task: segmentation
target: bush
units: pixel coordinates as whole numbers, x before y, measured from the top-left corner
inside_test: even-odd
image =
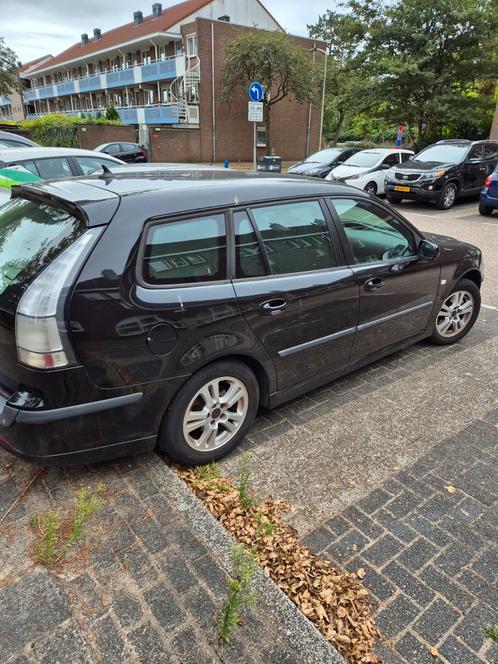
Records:
[[[77,124],[96,124],[115,125],[122,124],[118,114],[118,120],[111,120],[102,116],[94,118],[90,117],[76,117],[60,114],[51,114],[32,120],[27,120],[17,123],[18,127],[29,130],[33,140],[43,146],[58,147],[78,147],[77,128]]]
[[[119,121],[120,117],[116,109],[113,105],[111,105],[107,108],[105,116],[107,120],[115,121]]]

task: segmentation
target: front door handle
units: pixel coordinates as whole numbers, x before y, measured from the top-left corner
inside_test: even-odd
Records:
[[[368,291],[377,290],[383,288],[384,284],[384,281],[380,278],[372,278],[364,283],[363,288]]]
[[[259,305],[259,311],[264,315],[275,315],[280,313],[287,308],[287,302],[282,298],[276,298],[264,302]]]

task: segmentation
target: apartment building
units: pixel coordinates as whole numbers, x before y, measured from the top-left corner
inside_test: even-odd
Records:
[[[32,118],[51,113],[92,116],[103,114],[109,105],[115,106],[124,124],[136,125],[141,141],[153,141],[157,159],[177,160],[250,159],[252,149],[252,127],[247,119],[247,98],[237,99],[228,107],[219,102],[225,47],[239,29],[283,30],[260,0],[187,0],[165,8],[159,3],[153,3],[150,16],[136,10],[131,22],[105,32],[95,27],[93,34],[83,33],[78,43],[54,57],[46,56],[20,74],[25,85],[24,100],[26,117]],[[273,123],[276,127],[281,124],[289,149],[278,146],[278,130],[276,135],[278,151],[286,158],[298,158],[318,146],[319,119],[318,110],[286,100],[274,108]],[[265,147],[264,126],[258,128],[258,141],[262,154]],[[306,49],[316,44],[311,40],[297,38]],[[299,146],[289,140],[297,131],[300,137]]]

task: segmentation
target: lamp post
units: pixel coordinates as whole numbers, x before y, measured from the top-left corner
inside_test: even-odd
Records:
[[[328,62],[328,51],[324,49],[315,46],[308,51],[315,52],[319,51],[324,54],[324,71],[322,91],[321,115],[320,122],[319,148],[320,150],[323,131],[324,117],[325,100],[326,88],[327,68]]]

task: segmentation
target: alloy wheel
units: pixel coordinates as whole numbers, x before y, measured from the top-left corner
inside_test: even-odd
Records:
[[[448,209],[452,207],[456,199],[456,189],[453,185],[449,185],[444,192],[443,197],[443,204],[445,209]]]
[[[246,387],[239,379],[229,376],[223,376],[212,380],[205,384],[194,396],[186,410],[183,421],[183,433],[185,440],[189,446],[197,451],[206,452],[215,450],[227,444],[236,434],[246,419],[249,406],[249,395]]]
[[[441,337],[450,338],[459,334],[465,329],[472,317],[474,309],[474,299],[471,293],[465,290],[459,290],[452,293],[444,302],[438,314],[436,321],[436,328]]]

